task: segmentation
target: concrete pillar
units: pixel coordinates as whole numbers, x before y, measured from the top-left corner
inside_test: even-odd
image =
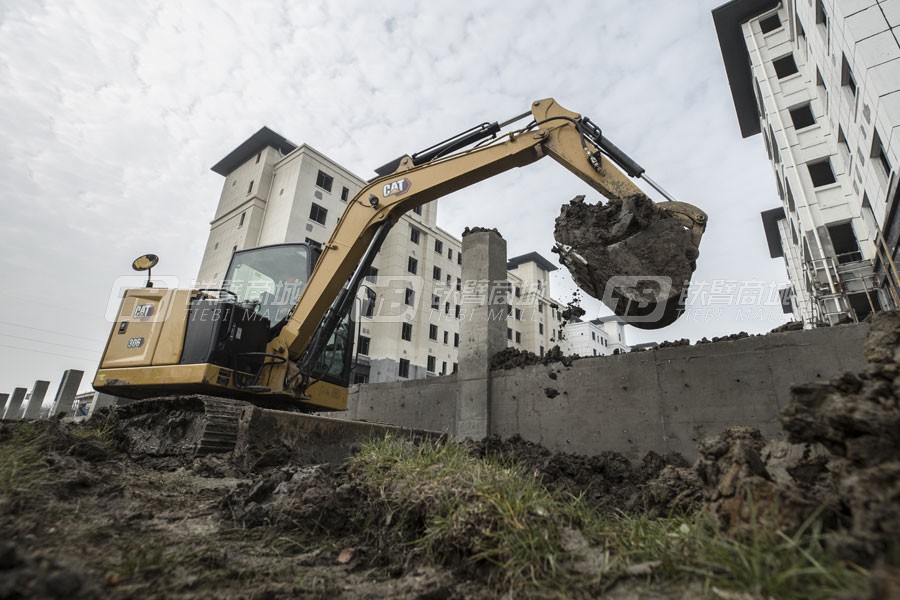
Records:
[[[0,418],[2,418],[6,408],[7,402],[9,398],[9,394],[0,393]]]
[[[458,388],[455,429],[457,439],[482,439],[491,434],[490,416],[491,406],[491,376],[490,363],[492,356],[507,347],[507,308],[509,296],[509,286],[507,282],[507,249],[505,240],[496,231],[480,231],[462,235],[462,272],[463,288],[461,307],[463,311],[460,327],[461,342],[459,354]]]
[[[19,412],[24,398],[27,392],[27,388],[15,388],[7,404],[5,412],[3,414],[3,419],[8,420],[19,420]]]
[[[92,417],[95,411],[107,407],[117,405],[117,397],[112,395],[96,392],[92,402],[88,413],[88,417]]]
[[[69,369],[64,372],[50,412],[50,417],[53,417],[62,412],[69,414],[73,413],[73,405],[76,394],[84,374],[84,372],[79,370]]]
[[[30,395],[30,399],[27,405],[24,416],[24,420],[36,420],[40,418],[42,404],[49,386],[49,381],[39,380],[35,382]]]

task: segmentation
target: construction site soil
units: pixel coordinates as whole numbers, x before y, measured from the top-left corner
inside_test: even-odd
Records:
[[[419,490],[393,476],[377,479],[388,467],[359,456],[316,465],[289,451],[251,461],[230,455],[154,456],[137,451],[114,411],[79,424],[58,421],[0,422],[0,598],[491,598],[524,596],[497,583],[505,564],[471,548],[490,528],[483,514],[465,513],[453,539],[421,552],[419,543],[432,534],[434,503],[425,500],[441,490]],[[508,464],[530,475],[554,498],[577,498],[581,508],[616,519],[636,518],[645,529],[658,520],[710,518],[727,540],[745,540],[767,530],[792,541],[809,532],[855,576],[865,577],[865,588],[825,595],[846,598],[900,598],[900,313],[885,313],[873,318],[866,352],[869,368],[828,382],[795,386],[791,403],[781,414],[786,440],[764,440],[757,430],[735,426],[700,444],[700,459],[691,466],[679,455],[648,454],[636,465],[614,452],[589,457],[556,453],[519,438],[467,442],[459,447],[476,463]],[[731,591],[717,587],[716,577],[728,579],[728,572],[691,570],[673,583],[655,572],[661,560],[627,565],[599,588],[567,583],[538,596],[634,598],[709,598],[820,597],[813,594],[763,593],[759,589]],[[616,559],[569,525],[559,530],[560,555],[551,561],[557,574],[574,568],[580,582],[596,581]],[[430,465],[420,481],[446,481],[439,465]],[[512,520],[547,519],[542,507]],[[693,535],[693,525],[684,524],[665,536]],[[463,494],[472,505],[487,493],[476,490]],[[421,498],[404,506],[402,517],[396,506],[406,498]]]

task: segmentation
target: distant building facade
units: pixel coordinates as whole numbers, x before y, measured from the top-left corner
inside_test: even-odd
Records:
[[[577,354],[583,357],[611,355],[629,352],[630,348],[625,341],[625,323],[620,317],[612,316],[585,321],[574,320],[565,325],[565,349],[567,354]]]
[[[201,284],[220,284],[235,251],[261,246],[289,242],[306,242],[316,247],[326,244],[348,204],[367,182],[306,144],[296,145],[264,127],[211,168],[225,179],[197,279]],[[415,379],[455,372],[458,362],[460,322],[466,315],[466,305],[475,292],[461,278],[461,240],[438,227],[436,201],[403,215],[392,229],[374,261],[364,286],[377,283],[383,277],[406,279],[415,293],[417,310],[402,322],[385,321],[369,309],[378,302],[362,301],[357,316],[357,357],[352,381],[359,383]],[[508,345],[540,354],[559,343],[562,319],[560,304],[551,298],[549,274],[557,267],[536,252],[508,259],[508,279],[512,287],[508,307]]]
[[[898,306],[897,242],[900,232],[897,167],[900,163],[900,44],[896,41],[900,19],[900,0],[784,0],[734,0],[714,9],[713,15],[742,136],[760,135],[773,167],[780,205],[762,214],[771,255],[784,259],[792,290],[790,308],[797,320],[802,320],[807,327],[861,319],[873,311]]]

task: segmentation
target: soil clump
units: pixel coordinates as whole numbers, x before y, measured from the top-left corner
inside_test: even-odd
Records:
[[[565,355],[557,344],[544,353],[543,357],[526,350],[520,350],[513,347],[509,347],[495,354],[491,359],[491,370],[504,370],[540,364],[547,365],[558,363],[566,367],[571,366],[573,362],[581,357],[578,355]]]
[[[593,297],[602,301],[618,315],[626,318],[656,316],[651,319],[638,319],[632,323],[642,328],[656,328],[669,324],[677,318],[678,302],[684,288],[689,286],[698,251],[693,245],[689,234],[678,219],[642,194],[627,197],[593,205],[585,202],[585,196],[577,196],[562,207],[555,224],[554,237],[559,246],[553,248],[580,288]],[[609,285],[614,285],[615,293],[610,293]]]

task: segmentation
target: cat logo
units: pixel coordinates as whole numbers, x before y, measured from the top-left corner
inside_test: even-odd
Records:
[[[148,318],[152,315],[153,311],[153,304],[142,304],[136,306],[133,312],[133,318],[139,319],[143,320]]]
[[[383,197],[387,198],[392,195],[403,195],[410,189],[411,185],[409,179],[405,178],[383,185]]]

